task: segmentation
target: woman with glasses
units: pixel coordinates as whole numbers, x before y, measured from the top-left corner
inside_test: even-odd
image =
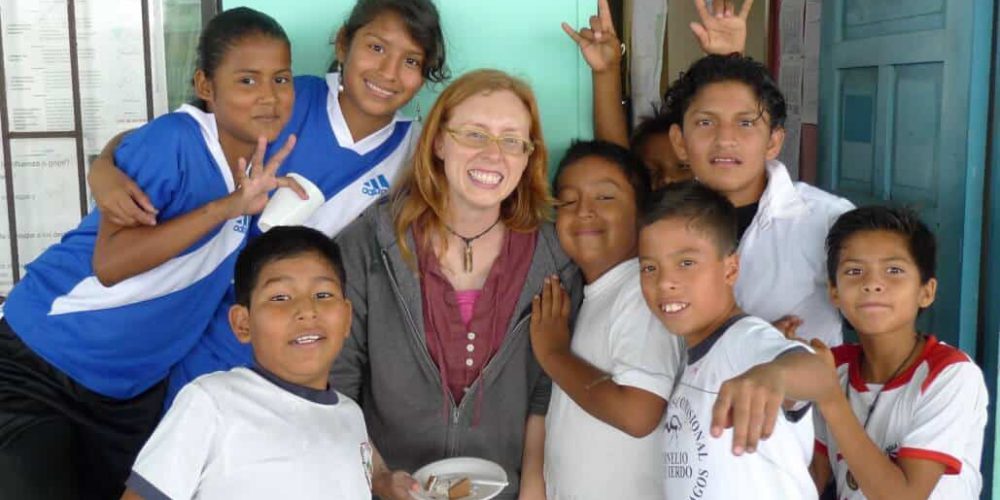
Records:
[[[531,355],[528,331],[532,299],[548,276],[559,275],[578,304],[581,292],[577,270],[561,250],[552,226],[546,220],[550,210],[546,166],[547,159],[535,96],[525,83],[497,70],[478,70],[460,77],[441,94],[425,121],[410,171],[388,203],[371,207],[338,237],[347,271],[346,294],[354,306],[352,333],[334,367],[331,381],[338,390],[358,401],[364,410],[370,435],[389,468],[376,464],[374,492],[384,498],[408,498],[406,490],[415,486],[411,477],[388,469],[410,471],[447,456],[477,456],[504,466],[511,483],[500,498],[544,498],[541,469],[545,414],[551,385]]]

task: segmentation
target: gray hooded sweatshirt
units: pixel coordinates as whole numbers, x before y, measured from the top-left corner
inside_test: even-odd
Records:
[[[540,291],[544,277],[556,273],[571,296],[574,317],[582,298],[582,279],[577,268],[561,249],[552,224],[542,225],[526,279],[502,344],[460,403],[456,405],[449,391],[443,389],[439,371],[429,354],[426,343],[419,277],[403,258],[396,240],[388,204],[375,204],[338,236],[346,274],[345,295],[353,304],[352,331],[332,369],[331,382],[335,388],[359,403],[364,412],[369,435],[391,469],[413,472],[424,465],[447,457],[472,456],[494,461],[505,468],[510,484],[499,498],[517,498],[526,420],[530,414],[545,415],[549,400],[551,383],[534,358],[530,346],[529,328],[532,297]],[[412,230],[407,236],[410,248],[414,248]]]

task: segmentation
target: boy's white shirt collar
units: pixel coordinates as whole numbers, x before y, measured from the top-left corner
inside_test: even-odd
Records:
[[[185,103],[178,108],[177,112],[185,113],[191,116],[198,124],[206,145],[219,168],[229,192],[235,191],[235,183],[230,166],[221,147],[217,123],[213,113],[208,113],[190,104]]]
[[[630,277],[638,275],[638,258],[630,258],[617,264],[606,271],[593,282],[584,286],[584,299],[592,298],[603,293],[606,290],[615,290],[620,288],[620,284]]]
[[[777,160],[768,160],[766,164],[767,184],[759,202],[757,216],[761,218],[761,223],[765,225],[769,223],[770,219],[783,218],[795,218],[809,212],[809,207],[796,188],[785,165]]]
[[[338,99],[339,93],[340,73],[327,73],[326,78],[329,89],[327,104],[327,110],[331,128],[339,145],[344,148],[349,149],[360,155],[364,155],[382,144],[392,133],[397,122],[402,121],[412,121],[412,119],[405,116],[400,111],[396,112],[391,122],[381,129],[356,142],[355,142],[345,119]]]

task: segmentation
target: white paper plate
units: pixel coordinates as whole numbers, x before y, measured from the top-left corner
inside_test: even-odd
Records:
[[[468,477],[472,483],[472,494],[461,499],[464,500],[489,500],[499,495],[508,484],[507,474],[501,466],[491,461],[472,457],[456,457],[442,460],[426,465],[415,472],[413,476],[421,486],[426,485],[428,478],[432,475],[444,478],[452,476]],[[419,500],[437,500],[422,489],[418,492],[411,492],[412,497]]]

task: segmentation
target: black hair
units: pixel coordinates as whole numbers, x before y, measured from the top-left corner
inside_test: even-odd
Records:
[[[202,71],[207,77],[211,78],[229,49],[245,37],[256,35],[263,35],[280,40],[290,47],[290,42],[284,30],[278,22],[264,13],[245,7],[238,7],[221,12],[209,21],[200,35],[197,50],[196,69]]]
[[[665,108],[659,110],[653,115],[642,117],[639,123],[634,130],[630,139],[630,149],[638,154],[641,149],[652,136],[669,133],[670,127],[675,123],[674,118]]]
[[[437,8],[431,0],[358,0],[338,35],[344,37],[343,42],[349,46],[356,32],[385,12],[392,11],[399,15],[406,27],[409,35],[424,51],[425,58],[421,73],[425,79],[435,83],[444,81],[450,78],[450,73],[445,63],[445,44]],[[344,61],[335,61],[331,67],[335,67]]]
[[[339,247],[333,240],[317,230],[301,226],[277,226],[251,241],[239,254],[235,267],[234,285],[237,304],[249,307],[252,293],[257,284],[257,279],[265,266],[276,261],[310,253],[318,254],[334,269],[343,289],[345,281],[345,273]]]
[[[936,276],[936,238],[927,225],[923,223],[914,211],[903,208],[893,208],[882,206],[866,206],[849,211],[841,215],[832,226],[826,238],[827,264],[829,283],[835,285],[840,254],[844,244],[849,238],[859,232],[868,231],[882,231],[898,234],[906,239],[908,251],[918,267],[922,284]]]
[[[695,62],[669,87],[664,96],[664,105],[668,110],[672,121],[683,128],[683,118],[691,103],[702,89],[709,84],[724,82],[738,82],[747,85],[758,99],[761,114],[766,113],[769,120],[770,130],[783,128],[787,114],[785,98],[765,66],[749,57],[738,54],[728,55],[708,55]]]
[[[651,201],[640,218],[640,228],[644,228],[666,219],[679,218],[686,220],[690,226],[707,233],[714,240],[721,255],[726,256],[736,251],[738,243],[736,210],[732,204],[725,196],[696,180],[687,180],[669,184],[653,193]]]
[[[560,177],[564,170],[571,165],[584,158],[595,157],[604,159],[615,165],[622,173],[634,191],[637,210],[641,210],[648,202],[651,189],[650,173],[639,159],[634,154],[624,147],[607,141],[597,140],[589,141],[574,141],[561,160],[557,168],[552,190],[558,194]]]
[[[291,45],[286,33],[278,22],[264,13],[245,7],[237,7],[219,13],[209,21],[200,34],[196,52],[197,56],[195,69],[203,72],[207,78],[213,77],[215,71],[221,64],[228,50],[246,37],[260,35],[271,37],[283,42],[290,48]],[[207,105],[203,100],[196,97],[191,102],[201,109],[207,111]]]

